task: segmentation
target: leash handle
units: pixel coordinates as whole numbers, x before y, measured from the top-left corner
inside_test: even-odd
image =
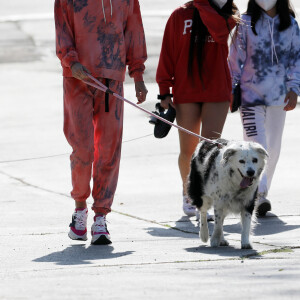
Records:
[[[121,100],[154,117],[169,125],[174,127],[186,133],[196,137],[200,139],[216,145],[220,148],[222,148],[222,144],[207,138],[201,136],[176,124],[173,123],[147,110],[140,106],[139,106],[131,101],[126,99],[123,97],[117,94],[111,90],[98,80],[91,75],[90,74],[86,74],[94,83],[87,81],[83,80],[83,82],[100,90],[106,93],[108,93]]]

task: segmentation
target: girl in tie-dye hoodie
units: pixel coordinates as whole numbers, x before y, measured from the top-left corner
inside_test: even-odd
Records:
[[[288,0],[249,0],[247,12],[242,17],[231,46],[229,58],[233,82],[233,86],[240,83],[242,98],[240,111],[245,140],[258,142],[264,146],[269,152],[268,168],[261,181],[258,192],[258,215],[263,216],[271,209],[271,202],[266,198],[280,153],[282,136],[285,120],[286,112],[295,108],[300,90],[300,31],[293,11]]]

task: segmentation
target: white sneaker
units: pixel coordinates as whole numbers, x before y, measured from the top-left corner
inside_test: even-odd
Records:
[[[110,244],[112,243],[110,237],[110,235],[107,229],[106,220],[106,219],[105,215],[94,216],[94,222],[91,228],[92,239],[91,244],[98,245],[105,245]]]
[[[214,215],[209,213],[208,211],[207,214],[207,221],[210,222],[215,220]]]
[[[70,225],[69,224],[70,229],[68,235],[71,239],[76,240],[87,240],[87,229],[86,227],[87,225],[88,209],[86,208],[82,210],[75,209],[75,211],[72,215],[72,221]]]
[[[268,211],[271,211],[271,202],[266,198],[264,194],[260,194],[260,192],[257,197],[257,212],[256,212],[258,217],[264,217]]]
[[[183,209],[184,213],[188,216],[195,216],[197,211],[197,209],[195,205],[194,207],[191,203],[191,200],[187,197],[189,196],[183,196]]]

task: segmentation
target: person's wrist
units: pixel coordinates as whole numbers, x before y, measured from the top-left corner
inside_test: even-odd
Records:
[[[133,75],[134,81],[135,83],[139,82],[143,82],[144,81],[143,76],[143,74],[138,72],[135,72],[134,77]]]
[[[172,99],[173,95],[174,94],[166,93],[168,94],[158,95],[157,98],[159,100],[163,100],[161,101],[166,100],[167,97],[171,97]]]

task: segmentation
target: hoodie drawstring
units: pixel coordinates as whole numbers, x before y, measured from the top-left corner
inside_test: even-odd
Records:
[[[272,66],[274,62],[274,53],[277,61],[277,65],[279,62],[278,57],[276,51],[276,49],[274,41],[274,18],[272,21],[272,28],[270,23],[269,19],[268,22],[271,38],[271,42],[272,58]]]
[[[102,0],[102,7],[103,13],[105,24],[107,23],[106,20],[106,18],[104,6],[104,0]],[[110,4],[111,16],[112,17],[113,12],[112,1],[110,0]]]

